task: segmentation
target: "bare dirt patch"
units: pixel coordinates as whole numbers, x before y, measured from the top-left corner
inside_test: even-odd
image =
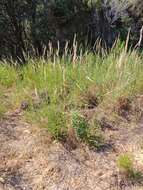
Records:
[[[80,145],[74,150],[68,150],[65,146],[58,142],[52,141],[45,129],[41,129],[23,122],[18,114],[11,114],[2,121],[0,123],[0,190],[131,190],[135,189],[138,190],[143,189],[142,184],[133,184],[128,182],[121,177],[117,167],[116,160],[119,154],[123,151],[128,151],[129,149],[135,154],[137,158],[141,157],[140,145],[143,135],[143,125],[139,125],[134,128],[128,126],[117,130],[107,129],[112,138],[114,148],[99,152],[91,150],[86,145]]]

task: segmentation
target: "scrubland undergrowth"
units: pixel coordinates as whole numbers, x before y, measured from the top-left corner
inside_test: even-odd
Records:
[[[31,123],[39,126],[40,127],[46,127],[54,139],[65,140],[69,132],[74,134],[77,140],[81,141],[88,144],[93,147],[100,148],[104,143],[104,138],[102,135],[100,123],[96,119],[94,112],[95,109],[103,110],[107,108],[111,105],[117,105],[117,110],[116,111],[124,115],[124,112],[128,111],[130,102],[135,96],[142,94],[143,86],[143,57],[135,50],[127,50],[122,43],[113,48],[109,54],[105,54],[101,57],[100,55],[87,52],[79,56],[71,55],[65,55],[61,57],[55,54],[54,58],[28,59],[26,65],[20,66],[14,63],[9,65],[6,61],[1,62],[0,67],[0,104],[0,118],[8,109],[11,110],[20,109],[24,111],[24,118]],[[93,112],[92,117],[88,117],[90,112]]]

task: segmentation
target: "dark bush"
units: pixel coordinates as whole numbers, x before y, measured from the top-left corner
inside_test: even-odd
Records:
[[[126,38],[125,37],[129,27],[132,27],[133,34],[136,29],[138,33],[132,37],[135,42],[138,38],[140,26],[142,25],[143,17],[141,8],[137,9],[138,3],[133,6],[123,6],[124,2],[117,0],[102,0],[98,1],[80,0],[0,0],[0,58],[13,58],[23,62],[25,59],[25,55],[30,54],[30,55],[39,56],[43,55],[43,53],[47,51],[49,46],[49,42],[51,42],[55,48],[59,40],[60,48],[62,50],[68,40],[71,47],[76,33],[76,40],[84,47],[94,47],[95,42],[98,38],[102,39],[103,44],[105,44],[110,47],[113,43],[115,39],[119,34],[124,34],[120,37]],[[138,10],[137,14],[134,8]]]

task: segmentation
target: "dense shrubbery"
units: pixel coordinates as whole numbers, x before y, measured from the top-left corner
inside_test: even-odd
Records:
[[[57,46],[57,41],[59,41],[61,49],[65,46],[66,41],[69,41],[69,46],[73,43],[74,36],[76,33],[76,38],[78,42],[83,44],[87,46],[87,42],[90,47],[93,46],[97,38],[100,38],[105,41],[107,45],[111,46],[116,37],[119,33],[122,34],[121,37],[125,37],[129,27],[132,26],[133,34],[136,29],[138,32],[142,24],[142,10],[138,8],[138,4],[134,2],[135,7],[131,6],[127,1],[119,0],[97,0],[93,1],[85,0],[0,0],[0,37],[1,41],[0,46],[0,58],[10,57],[14,58],[18,58],[24,60],[25,54],[33,54],[38,56],[44,54],[49,47],[49,42],[52,42],[53,46]],[[139,10],[135,12],[134,9]],[[135,40],[136,36],[132,39]],[[139,35],[139,32],[135,33]]]

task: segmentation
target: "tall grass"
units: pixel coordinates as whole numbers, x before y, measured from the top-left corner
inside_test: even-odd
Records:
[[[20,107],[21,102],[26,101],[29,107],[25,111],[26,118],[31,122],[41,126],[47,127],[55,138],[59,138],[65,134],[68,127],[69,127],[71,119],[70,114],[73,111],[79,111],[82,109],[88,108],[88,104],[92,102],[91,98],[96,98],[101,103],[106,100],[115,100],[120,97],[131,97],[142,93],[143,87],[143,56],[134,50],[130,50],[127,52],[123,45],[120,44],[112,50],[108,55],[106,54],[102,57],[96,54],[89,52],[79,56],[76,55],[76,59],[72,60],[72,55],[68,57],[68,55],[62,56],[64,57],[55,56],[55,58],[50,58],[46,60],[43,58],[36,60],[30,59],[27,64],[21,67],[14,66],[15,64],[11,65],[4,63],[0,63],[0,86],[3,88],[11,91],[9,99],[14,108]],[[86,97],[86,101],[82,100]]]

